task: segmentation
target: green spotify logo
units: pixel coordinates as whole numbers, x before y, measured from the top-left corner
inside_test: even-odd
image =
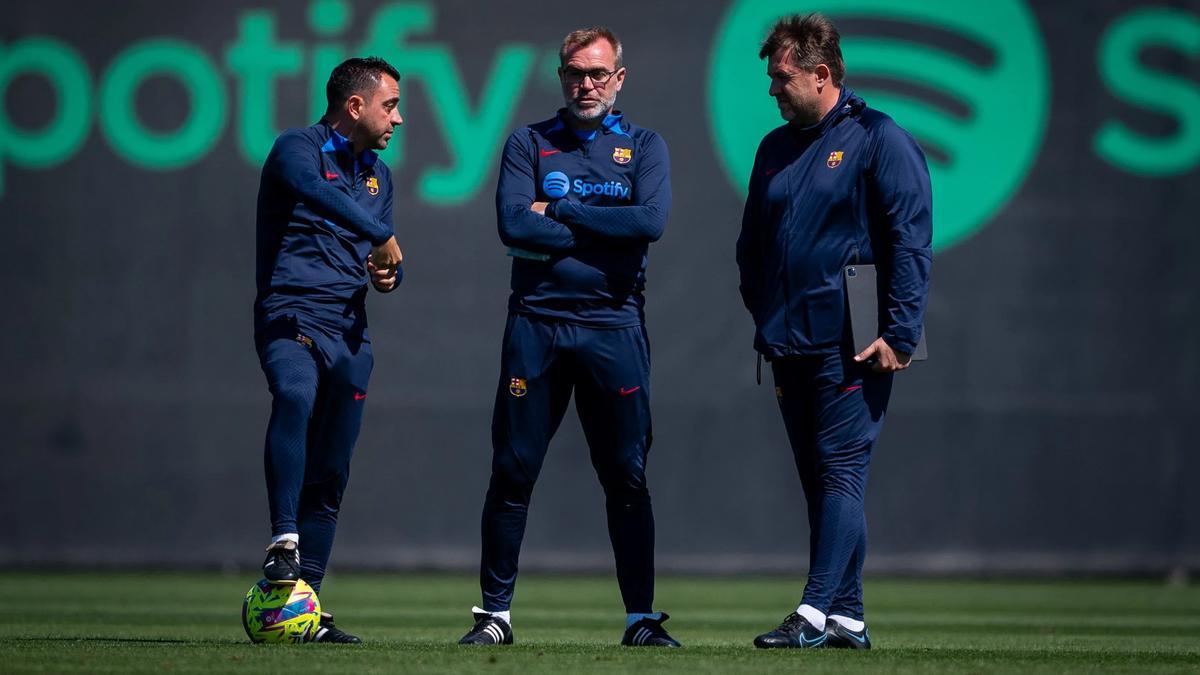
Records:
[[[146,36],[101,50],[113,56],[101,61],[85,59],[83,49],[53,35],[36,34],[0,39],[0,205],[5,199],[9,171],[49,171],[74,159],[95,134],[126,164],[146,171],[174,172],[196,165],[218,151],[227,136],[248,167],[259,166],[282,128],[310,123],[324,112],[324,83],[333,67],[351,54],[378,54],[400,68],[403,111],[415,85],[426,93],[428,118],[412,129],[441,146],[443,153],[410,152],[406,127],[400,127],[382,158],[395,169],[409,168],[415,199],[442,209],[468,204],[488,188],[501,147],[532,84],[557,91],[558,45],[505,40],[483,53],[464,54],[443,37],[433,0],[403,0],[374,3],[369,11],[348,0],[309,0],[288,9],[305,8],[303,21],[284,32],[279,10],[251,6],[231,14],[220,46],[208,51],[178,35]],[[768,130],[783,123],[767,96],[765,64],[757,58],[758,46],[777,17],[790,12],[822,11],[849,28],[843,42],[850,84],[872,105],[894,116],[926,148],[935,189],[935,245],[944,248],[977,233],[1014,196],[1040,155],[1049,106],[1048,60],[1035,21],[1023,0],[962,3],[951,0],[810,0],[732,0],[712,47],[709,111],[717,154],[732,185],[745,189],[757,144]],[[1133,7],[1109,21],[1095,40],[1095,84],[1115,106],[1096,124],[1088,148],[1052,149],[1097,159],[1096,170],[1115,168],[1139,180],[1173,179],[1200,169],[1200,84],[1189,72],[1145,61],[1147,49],[1171,55],[1172,63],[1190,64],[1200,55],[1200,13],[1161,7]],[[170,130],[148,127],[137,108],[138,90],[151,78],[167,78],[183,85],[188,105],[183,121]],[[22,78],[40,79],[53,91],[44,120],[27,128],[9,115],[7,93]],[[307,89],[307,106],[281,105],[280,88],[285,85]],[[1126,123],[1146,112],[1171,121],[1164,131]],[[856,30],[855,21],[886,28],[889,38]],[[1092,36],[1067,35],[1078,47]],[[653,27],[637,41],[661,37]],[[646,64],[645,73],[670,64]]]
[[[768,104],[765,63],[757,58],[758,46],[776,20],[787,13],[819,11],[834,19],[866,19],[919,26],[921,35],[952,34],[955,43],[969,44],[973,59],[935,43],[843,34],[842,45],[848,84],[872,106],[887,113],[926,147],[934,190],[935,247],[946,248],[978,231],[1013,196],[1036,159],[1045,130],[1049,99],[1048,71],[1044,49],[1034,18],[1020,0],[995,0],[985,3],[962,3],[955,0],[927,0],[917,3],[900,3],[889,0],[813,0],[803,3],[782,3],[777,0],[741,0],[730,9],[718,33],[711,57],[710,115],[717,151],[730,178],[743,191],[747,185],[757,145],[766,132],[783,123],[775,106]],[[936,92],[931,102],[882,87],[854,87],[854,79],[867,76],[871,81],[912,83],[914,89]]]
[[[557,50],[529,43],[502,42],[491,57],[476,57],[486,68],[472,80],[482,83],[479,91],[471,91],[451,46],[428,37],[437,27],[435,4],[427,0],[385,3],[360,20],[364,40],[352,44],[346,34],[356,18],[349,0],[311,0],[305,17],[313,35],[309,41],[281,38],[277,10],[252,8],[229,17],[234,27],[222,55],[214,55],[177,36],[148,37],[124,46],[107,64],[88,63],[76,47],[50,35],[32,35],[0,43],[0,198],[4,197],[6,167],[50,169],[74,158],[96,128],[116,155],[129,164],[150,171],[178,171],[205,159],[231,127],[241,154],[251,167],[261,164],[282,128],[309,124],[325,110],[324,85],[330,71],[351,54],[378,54],[400,69],[402,97],[415,82],[422,85],[429,97],[434,125],[423,133],[439,135],[447,158],[441,164],[422,157],[414,191],[418,199],[437,206],[454,206],[473,199],[488,180],[526,84],[537,79],[553,83],[553,68],[557,66]],[[141,119],[136,103],[137,92],[149,78],[173,79],[185,89],[189,107],[184,121],[169,131],[150,128]],[[9,118],[4,101],[9,86],[20,77],[39,77],[55,91],[50,120],[34,129],[21,128]],[[306,83],[309,93],[308,111],[280,110],[277,87],[284,81]],[[401,126],[382,158],[397,169],[410,159],[405,156],[405,130]]]

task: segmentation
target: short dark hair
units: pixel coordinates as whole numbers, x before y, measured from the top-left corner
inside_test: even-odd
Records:
[[[352,95],[369,96],[379,86],[382,74],[387,74],[398,81],[400,77],[399,71],[382,58],[373,56],[364,58],[350,58],[334,68],[326,85],[326,90],[329,112],[343,105]]]
[[[613,48],[615,55],[615,68],[620,69],[623,65],[623,50],[621,41],[611,29],[603,26],[596,26],[572,31],[565,37],[560,48],[560,66],[566,63],[568,53],[580,48],[588,46],[600,39],[606,39]]]
[[[828,66],[834,85],[840,88],[845,74],[845,68],[840,46],[840,35],[834,24],[826,17],[818,12],[805,15],[792,15],[779,20],[773,27],[763,43],[759,53],[760,59],[768,58],[780,49],[790,49],[795,66],[811,72],[822,63]]]

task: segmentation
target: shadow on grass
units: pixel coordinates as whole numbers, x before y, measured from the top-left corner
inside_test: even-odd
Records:
[[[23,642],[32,643],[44,642],[49,643],[107,643],[130,644],[183,644],[200,646],[244,644],[243,642],[237,641],[205,640],[194,640],[163,638],[141,638],[86,636],[60,636],[58,637],[20,637],[0,638],[0,642],[17,643]]]

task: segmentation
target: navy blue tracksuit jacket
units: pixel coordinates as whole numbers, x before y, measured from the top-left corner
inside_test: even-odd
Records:
[[[766,135],[755,157],[737,250],[743,301],[756,322],[755,349],[769,359],[826,351],[842,344],[846,336],[846,308],[842,270],[849,264],[876,264],[886,284],[886,301],[881,293],[881,335],[893,349],[911,354],[919,342],[931,266],[931,190],[924,155],[912,137],[884,113],[871,109],[848,89],[844,89],[838,104],[819,124],[802,130],[786,124]]]
[[[383,244],[393,236],[392,216],[393,190],[390,170],[371,150],[352,157],[346,140],[323,121],[309,127],[285,131],[277,140],[264,165],[258,201],[257,252],[255,315],[260,322],[266,317],[294,311],[302,316],[341,316],[361,313],[369,279],[364,265],[372,246]]]
[[[561,110],[554,118],[519,129],[510,136],[504,150],[497,190],[497,213],[500,238],[505,245],[551,256],[546,262],[515,256],[512,267],[510,311],[594,327],[624,327],[642,324],[648,245],[662,237],[671,203],[667,144],[655,132],[632,125],[619,114],[610,114],[592,139],[579,139],[563,120]],[[529,210],[533,201],[550,201],[545,217]]]

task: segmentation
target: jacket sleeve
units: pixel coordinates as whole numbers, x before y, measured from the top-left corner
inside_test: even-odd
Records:
[[[766,144],[766,138],[757,151],[751,174],[741,227],[736,246],[736,260],[739,268],[740,278],[739,290],[744,304],[752,316],[756,316],[756,309],[761,299],[761,286],[764,246],[763,240],[766,225],[762,220],[761,200],[762,192],[761,164]]]
[[[552,202],[546,212],[555,219],[591,238],[614,243],[650,243],[658,240],[664,232],[671,204],[669,153],[665,142],[658,134],[649,133],[646,141],[639,149],[638,167],[634,177],[634,203],[629,206],[589,206],[567,199],[559,199]]]
[[[504,245],[544,253],[560,252],[575,248],[576,240],[571,230],[563,224],[549,217],[532,211],[530,207],[537,198],[536,173],[531,157],[532,153],[522,136],[528,131],[521,129],[511,135],[505,145],[502,156],[496,195],[496,205],[499,236]]]
[[[321,216],[377,245],[383,244],[394,235],[390,221],[384,222],[373,217],[347,194],[330,185],[320,172],[319,152],[310,139],[295,133],[285,133],[276,141],[264,165],[264,172],[273,179],[282,182],[303,202]]]
[[[393,216],[394,194],[394,186],[391,178],[390,171],[383,177],[387,184],[387,189],[383,211],[382,222],[386,225],[394,229]]]
[[[932,260],[932,196],[929,173],[924,154],[910,134],[890,121],[880,128],[869,172],[872,200],[870,207],[872,233],[877,242],[873,247],[887,275],[883,283],[887,292],[882,337],[893,349],[906,353],[913,353],[920,340],[929,288]]]
[[[389,170],[383,177],[386,182],[387,188],[383,212],[382,222],[389,226],[393,226],[393,219],[394,187]],[[390,290],[378,292],[385,293],[390,293],[396,290],[400,285],[404,277],[403,265],[402,264],[397,267],[396,274],[396,281]]]

